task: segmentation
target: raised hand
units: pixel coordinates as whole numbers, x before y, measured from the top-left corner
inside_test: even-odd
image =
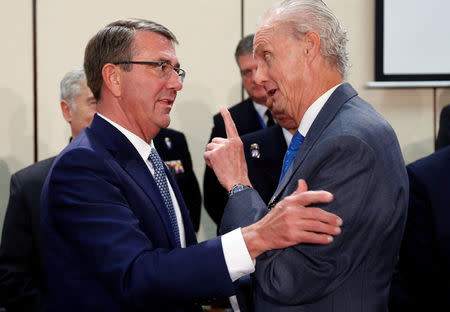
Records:
[[[222,107],[221,106],[220,111],[224,121],[227,137],[228,138],[214,138],[207,146],[204,156],[207,165],[213,169],[220,183],[226,190],[230,190],[235,184],[239,183],[251,186],[248,176],[247,166],[243,149],[243,145],[235,125],[230,114],[226,108]]]

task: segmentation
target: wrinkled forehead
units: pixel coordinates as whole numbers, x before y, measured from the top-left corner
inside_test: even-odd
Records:
[[[274,25],[271,23],[264,21],[262,22],[258,28],[254,38],[253,45],[253,51],[255,55],[257,53],[266,46],[270,44],[271,40],[272,37],[275,31]]]
[[[276,19],[276,15],[270,15],[262,21],[258,28],[254,38],[253,46],[253,50],[254,54],[259,53],[266,48],[272,44],[272,40],[277,36],[280,30],[283,26],[280,21]]]

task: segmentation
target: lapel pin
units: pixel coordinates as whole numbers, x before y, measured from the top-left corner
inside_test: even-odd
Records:
[[[259,145],[256,143],[254,143],[250,145],[250,147],[251,157],[254,158],[259,159],[260,157],[260,152]]]
[[[165,143],[167,147],[169,150],[172,149],[172,142],[170,138],[169,137],[165,137]]]

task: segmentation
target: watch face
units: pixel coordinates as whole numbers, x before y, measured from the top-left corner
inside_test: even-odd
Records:
[[[242,184],[237,184],[229,191],[228,195],[231,196],[234,194],[244,190],[250,187],[247,186]]]

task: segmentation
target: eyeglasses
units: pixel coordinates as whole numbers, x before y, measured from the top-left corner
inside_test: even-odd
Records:
[[[120,61],[122,62],[117,62],[113,63],[114,65],[127,64],[140,64],[149,65],[153,66],[158,69],[160,79],[161,78],[168,79],[172,73],[172,71],[175,71],[180,79],[181,82],[183,83],[186,73],[184,70],[178,67],[175,67],[169,63],[165,61],[156,62],[148,61]]]

